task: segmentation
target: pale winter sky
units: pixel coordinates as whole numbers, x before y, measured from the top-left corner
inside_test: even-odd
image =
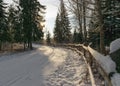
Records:
[[[59,0],[40,0],[41,4],[46,5],[47,9],[46,10],[45,18],[46,20],[45,27],[46,25],[45,30],[44,32],[49,31],[50,31],[52,37],[53,35],[53,31],[55,23],[55,21],[58,9],[59,4]]]
[[[47,30],[48,31],[50,31],[50,32],[53,37],[53,31],[55,23],[55,21],[58,9],[59,4],[59,0],[39,0],[41,4],[46,6],[47,10],[46,8],[45,20],[46,19],[44,31],[46,35]],[[6,4],[7,3],[12,3],[12,0],[4,0]]]

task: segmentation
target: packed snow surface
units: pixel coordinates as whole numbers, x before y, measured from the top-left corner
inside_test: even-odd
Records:
[[[116,39],[115,41],[111,42],[110,47],[110,53],[112,53],[119,49],[120,49],[120,38]]]
[[[85,64],[81,58],[81,57],[76,54],[75,52],[65,49],[60,48],[56,48],[45,46],[34,45],[34,47],[38,48],[38,49],[21,53],[10,55],[8,55],[0,56],[0,86],[89,86],[88,83],[84,82],[87,81],[83,79],[85,79],[87,69]]]

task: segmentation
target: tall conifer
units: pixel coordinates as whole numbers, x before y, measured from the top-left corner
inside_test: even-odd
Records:
[[[41,14],[45,13],[42,11],[45,10],[45,6],[41,5],[38,0],[20,0],[20,5],[22,9],[23,24],[24,38],[24,43],[28,43],[28,48],[32,49],[32,41],[36,39],[41,39],[42,36],[43,38],[43,31],[42,33],[43,26],[42,28],[41,22],[44,22],[43,16]]]
[[[3,0],[0,0],[0,51],[2,47],[2,45],[3,43],[9,40],[8,30],[7,32],[8,29],[7,24],[7,19],[5,10],[6,6],[5,8],[5,3],[3,3]]]

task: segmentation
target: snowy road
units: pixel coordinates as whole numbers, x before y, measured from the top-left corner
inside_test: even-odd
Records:
[[[79,58],[75,56],[77,54],[73,54],[74,52],[66,50],[67,49],[58,48],[54,48],[45,46],[41,46],[35,45],[37,46],[34,46],[39,48],[36,50],[16,54],[7,56],[1,56],[0,59],[0,86],[62,86],[64,85],[59,84],[62,82],[62,84],[66,84],[66,82],[69,84],[64,86],[68,86],[77,86],[78,83],[80,83],[80,78],[79,80],[80,74],[82,74],[86,70],[85,66],[83,62],[79,63]],[[79,71],[84,67],[85,70],[82,69],[82,73],[81,71]],[[72,58],[73,55],[76,58]],[[70,57],[72,59],[67,59]],[[70,82],[72,81],[77,81],[75,82]],[[82,64],[83,66],[79,66]],[[59,83],[58,81],[62,81]],[[75,79],[77,80],[72,80]],[[51,81],[52,79],[52,83]]]

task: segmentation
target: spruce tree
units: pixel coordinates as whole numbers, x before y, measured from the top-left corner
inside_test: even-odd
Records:
[[[54,31],[54,38],[55,42],[60,43],[62,43],[62,33],[61,24],[60,17],[59,13],[58,13],[56,18]]]
[[[12,43],[14,42],[14,38],[15,28],[14,30],[15,25],[15,21],[16,17],[15,18],[16,14],[15,13],[15,9],[11,4],[8,10],[9,11],[8,14],[8,29],[9,37],[10,35],[9,41],[11,44],[11,51],[12,49]]]
[[[119,30],[120,25],[119,21],[120,23],[119,15],[120,3],[116,0],[101,0],[100,3],[101,10],[100,8],[101,12],[102,10],[103,23],[102,21],[103,25],[102,24],[103,28],[103,31],[105,35],[104,38],[103,42],[104,40],[105,45],[109,46],[110,42],[114,40],[115,40],[115,39],[120,37],[119,32],[120,34],[120,28]],[[100,43],[100,37],[99,33],[100,35],[100,30],[98,26],[102,26],[98,24],[98,20],[96,12],[93,12],[92,15],[93,17],[90,21],[89,37],[89,41],[90,39],[93,43],[93,45],[97,45],[97,47],[99,43],[100,45],[99,41]],[[110,37],[112,38],[109,38]]]
[[[55,23],[54,34],[54,40],[58,43],[67,43],[71,41],[71,33],[70,29],[71,31],[70,24],[67,12],[66,8],[65,8],[63,0],[60,0],[60,10],[58,14],[57,15]]]
[[[73,43],[76,43],[77,41],[77,33],[75,28],[73,35]]]
[[[104,23],[105,31],[105,44],[108,45],[109,45],[109,43],[117,38],[119,38],[120,37],[119,32],[120,34],[120,28],[119,30],[120,26],[120,18],[119,20],[120,16],[119,12],[120,14],[119,8],[120,10],[120,3],[118,1],[114,0],[104,0],[106,1],[102,1],[101,6],[102,6],[102,10],[105,10],[103,14],[104,21],[105,25]],[[111,36],[111,39],[108,38]],[[107,10],[106,8],[107,6]]]
[[[62,31],[62,42],[66,43],[69,42],[70,42],[71,37],[71,33],[70,29],[71,31],[70,24],[67,11],[64,4],[63,0],[60,0],[60,26],[61,24],[60,28]]]
[[[46,37],[46,41],[48,45],[51,44],[50,32],[48,30]]]
[[[28,48],[32,49],[32,41],[36,39],[41,39],[42,35],[43,37],[43,31],[42,33],[43,26],[42,28],[41,22],[44,22],[43,15],[42,17],[41,12],[42,14],[44,13],[43,10],[45,10],[45,6],[41,5],[37,0],[20,0],[20,5],[22,9],[23,26],[24,38],[24,43],[28,43]]]
[[[7,19],[5,9],[6,7],[4,2],[3,4],[3,0],[0,0],[0,51],[2,48],[2,44],[8,41],[9,39],[8,30],[7,23]]]
[[[82,34],[78,31],[76,30],[78,29],[75,29],[73,35],[73,43],[80,43],[82,40]]]
[[[23,26],[23,22],[21,21],[23,21],[21,9],[19,7],[19,5],[17,11],[15,8],[15,13],[14,11],[15,15],[14,18],[15,16],[14,27],[14,41],[16,42],[20,42],[20,43],[24,42],[24,35]]]

